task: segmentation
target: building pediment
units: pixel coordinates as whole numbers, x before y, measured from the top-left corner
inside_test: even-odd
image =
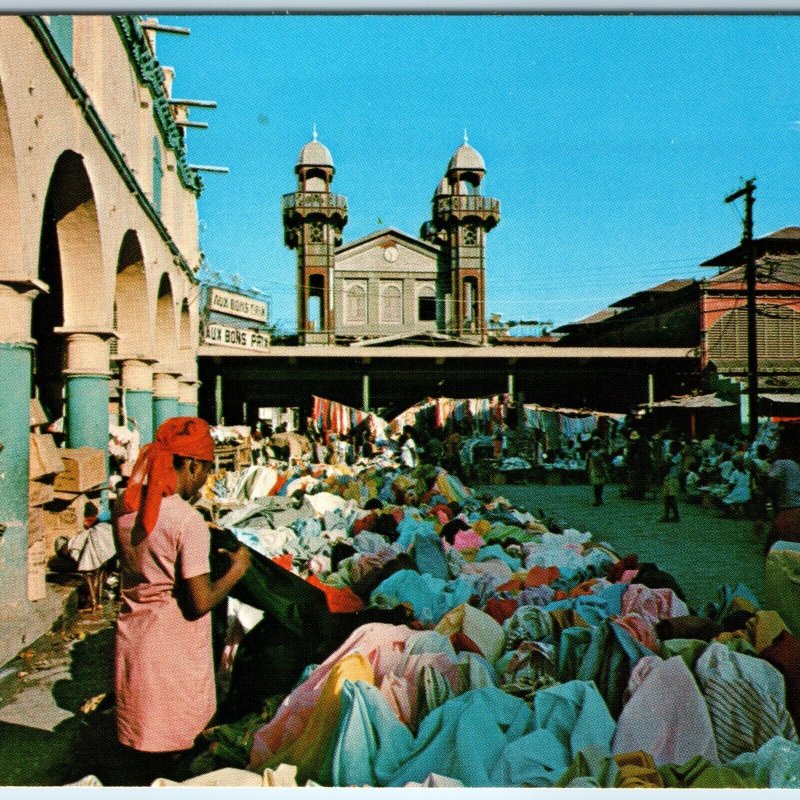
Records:
[[[383,274],[418,273],[428,273],[435,274],[437,268],[439,248],[395,229],[390,228],[379,231],[337,248],[335,255],[335,269],[339,272],[379,272]]]

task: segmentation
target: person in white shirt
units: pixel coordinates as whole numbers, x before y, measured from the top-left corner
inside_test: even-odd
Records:
[[[418,465],[418,456],[416,444],[413,438],[413,428],[410,426],[405,426],[401,438],[400,462],[407,468],[412,469]]]

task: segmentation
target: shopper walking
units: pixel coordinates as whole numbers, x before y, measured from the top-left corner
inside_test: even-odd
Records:
[[[664,513],[660,522],[680,522],[677,499],[680,486],[680,478],[682,462],[681,452],[682,448],[681,442],[673,439],[670,443],[665,465],[665,472],[662,489],[663,493]]]
[[[117,622],[114,672],[119,743],[138,752],[143,765],[149,763],[157,774],[166,774],[179,755],[191,748],[216,711],[210,610],[227,595],[249,567],[249,552],[243,547],[231,553],[229,570],[215,582],[210,579],[210,533],[201,515],[190,504],[206,481],[213,463],[214,449],[207,422],[193,417],[170,418],[157,429],[154,442],[141,450],[114,524],[121,569],[121,610]]]
[[[782,540],[796,542],[800,541],[800,430],[796,427],[782,429],[780,436],[775,460],[769,473],[769,492],[773,498],[776,513],[765,547],[767,551],[775,541]]]
[[[594,496],[594,506],[603,506],[603,490],[610,477],[610,461],[599,437],[592,437],[586,460],[586,470],[589,483],[592,487]]]

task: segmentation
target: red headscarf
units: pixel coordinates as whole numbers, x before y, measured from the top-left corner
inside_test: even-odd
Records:
[[[147,534],[151,533],[157,521],[162,498],[175,494],[177,490],[177,476],[173,464],[173,455],[209,462],[214,461],[214,444],[210,434],[210,426],[206,421],[195,417],[175,417],[167,420],[156,430],[155,441],[142,448],[133,469],[123,500],[123,511],[131,513],[139,510],[141,523]]]

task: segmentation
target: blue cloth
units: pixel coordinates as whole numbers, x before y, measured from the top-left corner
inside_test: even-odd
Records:
[[[374,769],[380,786],[401,786],[410,781],[422,782],[432,771],[456,779],[470,787],[496,786],[491,773],[508,744],[532,731],[534,715],[525,702],[493,687],[469,690],[430,712],[422,722],[410,752],[381,747]]]
[[[603,753],[610,753],[612,739],[616,726],[603,700],[592,682],[572,681],[567,683],[545,688],[536,693],[533,707],[534,731],[510,744],[499,759],[493,773],[494,785],[515,786],[552,786],[566,771],[577,754],[586,747],[594,746]]]
[[[771,739],[761,746],[756,753],[742,753],[727,765],[745,778],[754,780],[761,787],[789,789],[800,789],[800,745],[779,736]]]
[[[406,552],[411,551],[417,567],[420,572],[429,574],[436,578],[444,580],[448,578],[449,574],[447,562],[443,550],[441,540],[432,522],[418,519],[407,513],[398,525],[398,533],[397,546]]]
[[[583,680],[593,680],[614,717],[618,717],[623,705],[623,694],[634,666],[644,656],[657,655],[635,639],[625,630],[607,619],[599,627],[591,629],[591,641],[577,670],[577,678]]]
[[[495,544],[482,547],[478,551],[474,559],[477,563],[493,559],[497,559],[501,560],[509,566],[513,573],[522,570],[522,561],[507,554],[499,544]]]
[[[729,610],[732,602],[736,598],[740,598],[745,600],[752,604],[756,609],[760,609],[761,606],[758,600],[749,588],[742,584],[737,584],[734,588],[727,585],[721,587],[718,593],[718,600],[716,603],[712,602],[707,605],[703,615],[714,620],[719,620],[725,617]]]
[[[330,783],[334,786],[376,785],[377,779],[373,768],[380,749],[403,755],[410,752],[413,745],[413,735],[398,719],[376,687],[362,681],[353,682],[345,680],[342,687],[339,723],[334,737],[330,761]]]
[[[403,603],[411,604],[416,619],[425,623],[436,623],[450,610],[468,601],[472,593],[471,585],[459,578],[447,581],[411,570],[400,570],[390,576],[375,588],[370,596],[370,604],[377,607],[391,608]]]
[[[570,627],[562,630],[558,645],[558,673],[561,681],[569,681],[576,678],[581,664],[592,640],[592,629],[583,627]]]

